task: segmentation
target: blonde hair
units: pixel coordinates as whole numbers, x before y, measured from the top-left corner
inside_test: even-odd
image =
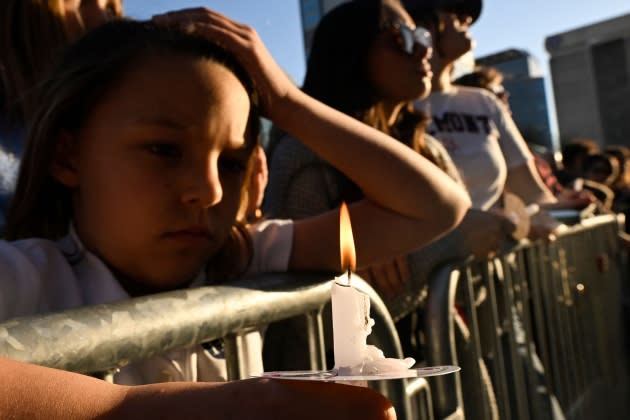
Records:
[[[69,40],[64,23],[64,5],[63,0],[1,0],[0,6],[0,111],[8,115],[9,119],[22,121],[34,104],[28,95],[36,83],[43,77],[62,48],[68,44]]]

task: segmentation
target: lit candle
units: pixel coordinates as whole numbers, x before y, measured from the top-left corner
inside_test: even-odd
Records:
[[[350,368],[362,364],[367,354],[366,338],[371,332],[371,321],[369,317],[369,310],[370,306],[369,297],[351,286],[351,272],[356,269],[356,256],[349,215],[347,207],[344,202],[340,210],[340,241],[341,267],[344,272],[340,277],[335,277],[331,290],[334,353],[335,367],[341,372],[349,372]]]

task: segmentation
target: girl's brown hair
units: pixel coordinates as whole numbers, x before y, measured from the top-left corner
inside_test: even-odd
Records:
[[[67,234],[72,217],[71,191],[52,177],[50,171],[61,133],[77,131],[96,106],[134,64],[150,55],[181,55],[202,57],[225,66],[240,80],[250,97],[251,104],[246,135],[246,146],[251,155],[258,141],[259,131],[259,112],[254,97],[254,87],[246,71],[230,53],[210,41],[177,31],[159,27],[149,22],[139,22],[122,19],[105,24],[86,35],[67,51],[36,93],[36,107],[28,128],[27,145],[21,166],[16,191],[8,212],[6,237],[12,240],[30,237],[46,238],[54,240]],[[235,227],[226,248],[244,250],[248,261],[251,256],[249,240],[243,229]],[[243,260],[243,255],[230,252],[235,261],[222,259],[221,263],[228,267],[243,266],[234,262]],[[223,273],[230,270],[218,270]]]

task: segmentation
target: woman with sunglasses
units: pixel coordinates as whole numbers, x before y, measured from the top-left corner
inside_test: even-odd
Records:
[[[458,173],[447,152],[438,141],[425,133],[426,117],[409,106],[411,100],[424,97],[430,92],[432,74],[429,62],[432,52],[430,35],[426,29],[415,25],[397,0],[367,0],[345,3],[330,12],[320,22],[313,39],[303,90],[325,103],[393,136],[416,150],[461,183]],[[268,149],[270,162],[269,182],[263,207],[266,214],[275,217],[303,218],[337,207],[342,201],[352,202],[363,196],[363,192],[332,167],[299,142],[284,133],[274,132]],[[468,212],[461,225],[446,237],[422,250],[421,264],[412,262],[412,278],[424,278],[437,259],[464,257],[473,254],[482,258],[498,250],[514,227],[511,221],[502,216],[478,210]],[[406,258],[401,258],[394,265],[390,262],[362,273],[385,298],[393,303],[402,291],[417,293],[421,285],[404,284],[410,276]],[[409,311],[401,307],[393,311],[395,315]]]
[[[447,168],[457,177],[454,167],[444,158],[446,154],[438,143],[424,138],[423,116],[412,112],[406,106],[410,100],[429,94],[432,75],[429,64],[431,49],[430,35],[424,28],[416,27],[397,0],[367,0],[342,4],[328,13],[319,24],[314,36],[306,74],[302,89],[310,95],[331,106],[403,141],[443,168]],[[304,218],[337,207],[343,202],[351,203],[363,197],[364,192],[339,172],[295,139],[283,133],[275,132],[272,136],[269,152],[270,167],[269,182],[263,207],[265,214],[275,217]],[[395,295],[402,288],[400,279],[408,270],[406,261],[402,260],[385,270],[393,276],[371,276],[366,271],[367,280],[381,281],[375,287],[387,296]],[[385,271],[380,267],[373,267],[371,271]]]
[[[430,36],[425,28],[416,26],[398,1],[366,0],[344,3],[323,17],[314,35],[303,90],[315,98],[397,138],[425,156],[456,179],[460,177],[445,150],[438,141],[424,134],[426,118],[408,106],[411,100],[424,97],[430,92],[432,74],[429,63],[432,52]],[[406,344],[417,340],[418,330],[416,312],[426,294],[428,276],[434,267],[449,258],[462,258],[472,253],[482,257],[498,250],[515,226],[506,218],[486,211],[473,210],[468,212],[460,226],[442,238],[415,252],[370,268],[359,273],[382,295],[395,320],[403,342],[404,354],[413,356],[418,349]],[[269,182],[263,206],[266,214],[275,217],[302,218],[318,214],[337,206],[343,201],[354,202],[365,194],[340,173],[295,139],[281,132],[274,132],[269,147]],[[271,326],[265,338],[265,365],[278,369],[308,369],[308,361],[297,359],[300,352],[290,352],[285,337],[297,337],[305,327],[296,320],[289,323]],[[463,367],[477,361],[460,361]],[[375,167],[374,171],[388,171],[386,167]]]

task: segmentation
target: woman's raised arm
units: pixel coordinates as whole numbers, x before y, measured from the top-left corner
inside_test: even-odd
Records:
[[[367,199],[351,207],[351,213],[359,265],[370,264],[403,254],[428,242],[447,232],[460,222],[470,204],[467,193],[432,163],[394,139],[308,96],[295,86],[276,63],[252,28],[234,21],[219,13],[202,8],[173,12],[153,18],[156,22],[198,34],[216,42],[232,52],[248,70],[259,92],[260,105],[266,116],[340,170],[361,188]],[[337,214],[325,214],[319,217],[299,221],[296,225],[290,269],[339,269]]]

